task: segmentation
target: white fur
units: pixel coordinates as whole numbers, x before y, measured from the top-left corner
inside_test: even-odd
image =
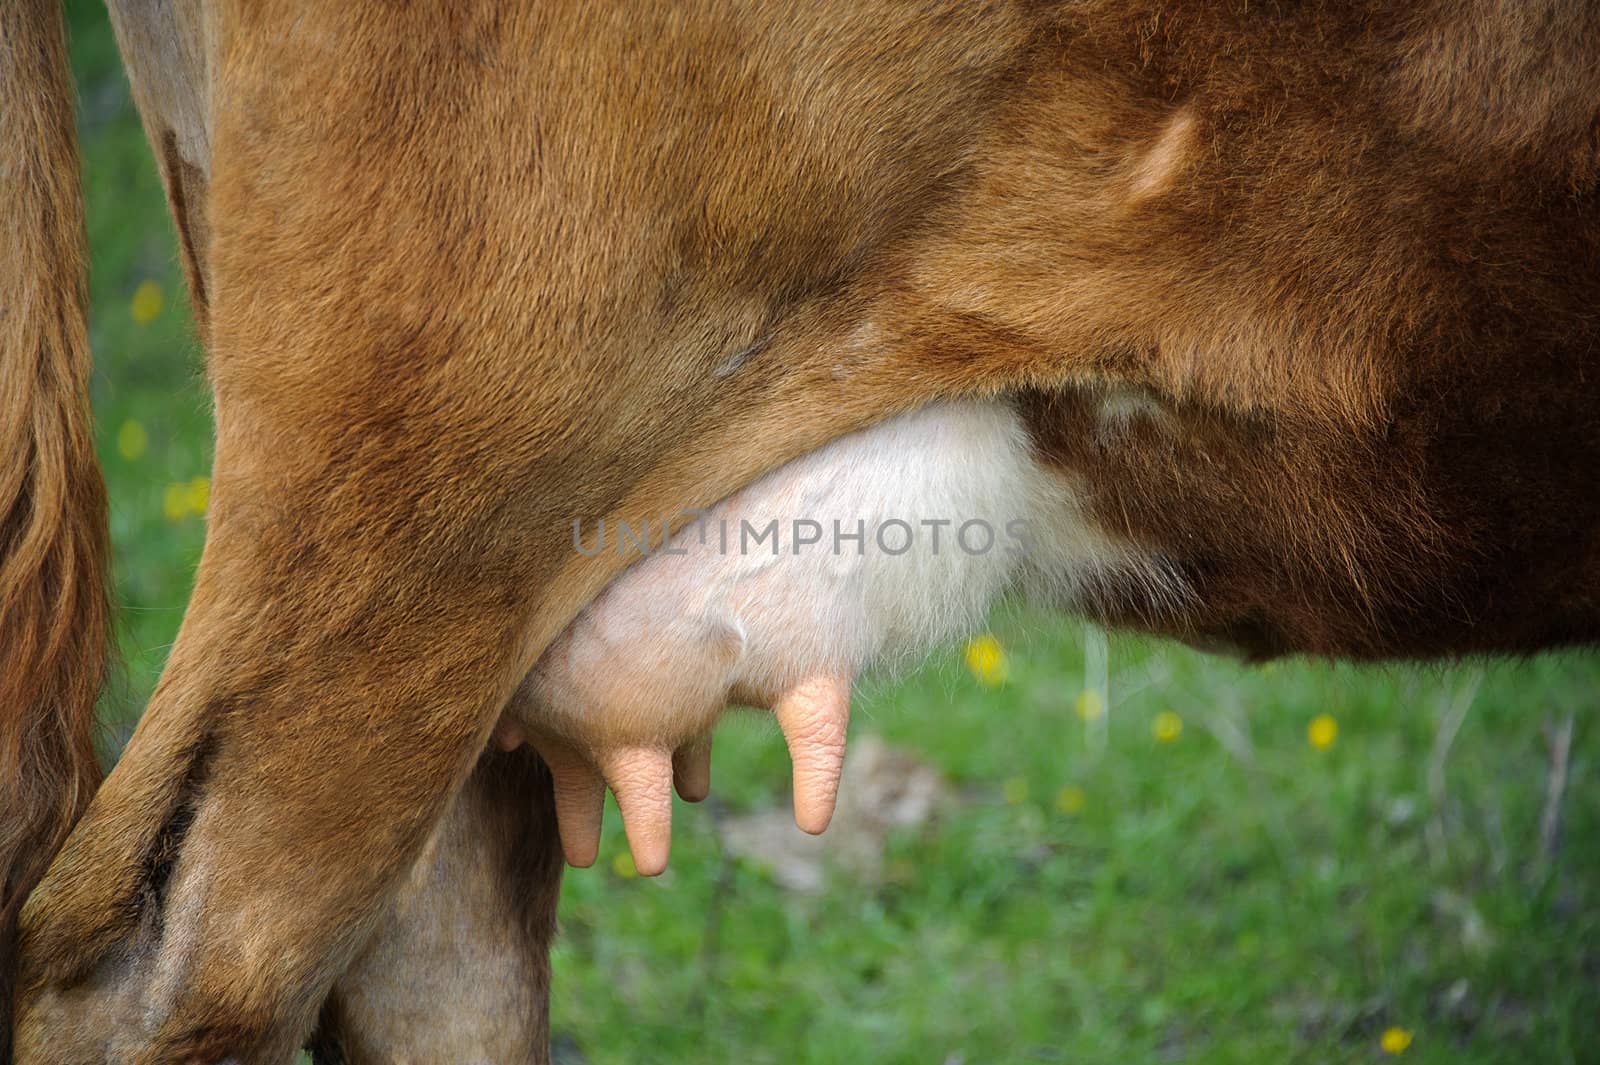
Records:
[[[820,672],[851,677],[874,665],[907,660],[979,623],[995,598],[1025,575],[1072,600],[1087,582],[1134,573],[1148,587],[1154,570],[1135,552],[1112,543],[1085,523],[1064,476],[1037,464],[1026,431],[1012,405],[1002,401],[968,401],[933,405],[838,440],[773,472],[717,505],[699,526],[685,529],[672,539],[673,554],[655,553],[629,569],[586,609],[540,663],[533,677],[538,700],[549,710],[580,718],[598,701],[618,710],[620,701],[638,703],[630,718],[707,707],[734,695],[762,700]],[[822,543],[797,544],[796,520],[819,523]],[[956,538],[963,522],[986,522],[996,541],[984,552],[981,526],[969,526],[965,549]],[[759,530],[778,522],[777,554],[770,538],[755,544],[742,523]],[[844,532],[867,531],[863,546],[834,538],[835,521]],[[896,521],[910,525],[911,549],[897,554],[906,532]],[[934,548],[935,530],[922,522],[943,520]],[[602,543],[614,550],[614,529]],[[1025,523],[1025,542],[1012,536]]]

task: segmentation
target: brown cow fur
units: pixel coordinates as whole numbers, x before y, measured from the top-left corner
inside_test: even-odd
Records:
[[[267,0],[197,5],[204,108],[207,161],[195,162],[161,92],[139,95],[162,158],[205,316],[218,434],[211,521],[194,597],[158,692],[123,757],[23,911],[19,1060],[281,1061],[311,1027],[331,988],[407,925],[399,904],[512,689],[550,639],[616,574],[617,556],[572,554],[571,521],[661,516],[713,501],[790,458],[890,413],[956,394],[1015,394],[1040,445],[1105,529],[1167,560],[1197,593],[1177,612],[1110,590],[1097,610],[1108,619],[1264,654],[1300,651],[1369,656],[1534,649],[1600,634],[1600,545],[1592,477],[1600,457],[1594,302],[1600,287],[1600,15],[1580,0],[1304,4],[1182,2],[754,3],[405,5]],[[1150,411],[1113,426],[1097,416],[1106,398],[1134,396]],[[41,276],[74,260],[33,251]],[[44,662],[41,675],[93,682]],[[715,369],[754,346],[736,373]]]
[[[0,9],[0,1062],[8,1061],[15,923],[18,909],[101,780],[91,739],[93,709],[104,670],[108,632],[106,501],[94,451],[88,396],[90,366],[84,310],[87,297],[75,127],[60,12],[52,0],[18,0]]]

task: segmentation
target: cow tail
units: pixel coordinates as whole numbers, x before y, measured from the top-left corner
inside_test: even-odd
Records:
[[[109,634],[108,543],[105,488],[96,460],[88,389],[91,369],[86,326],[86,246],[73,97],[60,0],[5,0],[0,5],[0,1063],[10,1062],[18,911],[96,789],[101,775],[93,746],[94,708],[106,666]]]

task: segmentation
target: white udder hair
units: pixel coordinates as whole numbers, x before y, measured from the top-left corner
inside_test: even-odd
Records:
[[[841,438],[770,473],[719,503],[623,574],[583,611],[540,661],[541,703],[558,712],[583,715],[586,688],[625,685],[646,698],[652,714],[679,700],[718,702],[742,692],[761,697],[819,673],[855,677],[868,668],[913,662],[931,647],[971,630],[1006,590],[1023,582],[1072,597],[1075,589],[1106,574],[1138,567],[1138,553],[1113,543],[1084,522],[1066,478],[1038,461],[1025,426],[1011,403],[1003,400],[973,400],[933,404]]]

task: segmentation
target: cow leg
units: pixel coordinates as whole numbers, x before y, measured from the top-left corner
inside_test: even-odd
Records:
[[[218,507],[194,599],[159,691],[119,764],[25,911],[18,1053],[21,1061],[284,1061],[308,1031],[330,985],[362,945],[478,754],[516,676],[518,619],[508,602],[527,595],[521,579],[502,584],[465,571],[449,552],[407,558],[366,537],[367,562],[352,530],[288,545],[279,538],[331,517],[319,507],[259,525],[232,508],[227,449],[217,466]],[[396,583],[361,578],[364,566],[379,559],[385,572],[415,575]],[[83,1036],[74,1047],[61,1033]]]
[[[542,1063],[547,1061],[549,957],[561,870],[547,773],[527,751],[487,755],[454,802],[418,862],[410,871],[372,940],[334,985],[312,1045],[314,1060],[349,1065],[408,1062]]]

